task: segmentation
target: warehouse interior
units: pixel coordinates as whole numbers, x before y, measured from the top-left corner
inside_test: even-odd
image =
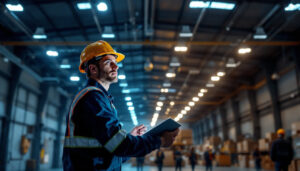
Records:
[[[118,66],[118,83],[112,85],[109,90],[112,95],[123,128],[128,132],[137,125],[144,124],[149,130],[168,118],[172,118],[181,124],[181,130],[174,143],[170,148],[163,149],[165,156],[163,170],[173,170],[175,165],[173,152],[178,146],[183,155],[183,170],[190,170],[188,154],[193,146],[198,156],[196,170],[205,170],[203,154],[208,146],[214,153],[213,170],[254,170],[253,149],[258,148],[261,153],[262,170],[274,170],[274,164],[270,157],[270,149],[273,141],[277,140],[276,131],[282,127],[286,132],[285,137],[292,142],[294,150],[294,158],[288,168],[293,171],[300,170],[300,21],[300,1],[288,0],[245,0],[231,1],[223,0],[209,1],[187,0],[91,0],[83,1],[61,0],[2,0],[0,4],[0,95],[0,170],[62,170],[62,153],[66,124],[66,117],[75,94],[84,87],[87,79],[78,69],[81,51],[89,44],[98,40],[104,40],[110,43],[116,51],[125,54],[125,59]],[[156,150],[144,157],[144,170],[156,170],[155,158]],[[132,158],[124,164],[125,170],[136,170],[136,159]]]

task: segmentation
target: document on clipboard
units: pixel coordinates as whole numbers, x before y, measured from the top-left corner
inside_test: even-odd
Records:
[[[170,118],[166,120],[161,123],[144,134],[149,135],[149,134],[153,135],[159,135],[164,132],[167,131],[173,131],[181,126],[179,123]]]

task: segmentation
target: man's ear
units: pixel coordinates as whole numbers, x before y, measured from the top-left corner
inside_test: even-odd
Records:
[[[98,69],[96,65],[95,64],[91,64],[87,67],[89,68],[91,74],[96,74],[98,71]]]

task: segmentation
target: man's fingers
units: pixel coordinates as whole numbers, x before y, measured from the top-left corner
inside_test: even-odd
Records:
[[[140,125],[135,128],[137,129],[141,129],[146,126],[143,124]]]

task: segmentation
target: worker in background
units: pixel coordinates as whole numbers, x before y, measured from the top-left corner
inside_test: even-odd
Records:
[[[177,146],[174,153],[175,165],[175,171],[177,171],[177,169],[180,171],[181,171],[182,165],[182,153],[180,152],[180,148],[181,147]]]
[[[260,171],[261,169],[261,157],[258,147],[256,147],[253,153],[253,157],[255,161],[255,165],[256,171]]]
[[[71,105],[67,118],[67,126],[66,130],[63,154],[63,166],[65,171],[71,171],[76,170],[80,171],[87,170],[91,171],[100,170],[121,170],[121,164],[128,157],[134,157],[143,156],[152,151],[161,147],[167,147],[171,145],[178,133],[179,129],[169,132],[165,132],[160,135],[143,135],[146,126],[142,125],[136,127],[129,133],[122,129],[114,103],[112,96],[108,92],[110,85],[117,82],[118,68],[117,62],[123,61],[125,55],[115,52],[113,48],[105,41],[97,41],[85,47],[80,56],[80,64],[79,68],[80,72],[85,73],[88,79],[86,86],[76,95]]]
[[[193,147],[192,146],[191,151],[189,156],[189,160],[191,165],[192,171],[194,171],[195,167],[195,166],[197,163],[198,158],[196,152],[195,153],[195,148]]]
[[[277,133],[278,137],[279,138],[272,143],[271,152],[270,151],[271,158],[275,163],[275,170],[278,171],[288,171],[288,167],[292,160],[294,156],[293,148],[291,144],[291,143],[284,139],[285,135],[285,133],[284,129],[278,129]]]
[[[212,164],[213,156],[212,151],[210,146],[207,146],[206,150],[204,154],[204,159],[205,161],[206,171],[210,170],[211,171],[212,171]]]
[[[144,157],[145,156],[140,156],[142,157],[138,157],[136,158],[137,166],[137,171],[143,171]]]
[[[156,154],[156,158],[155,163],[156,163],[158,167],[158,171],[162,171],[164,156],[165,158],[164,153],[161,149],[158,149]]]

